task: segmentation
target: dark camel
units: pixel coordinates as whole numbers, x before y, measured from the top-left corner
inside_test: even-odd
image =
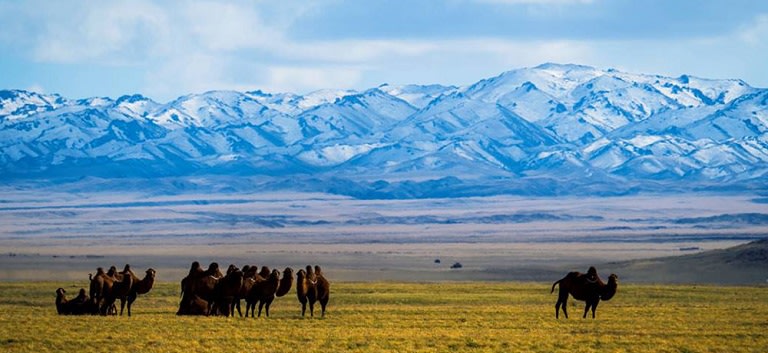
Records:
[[[595,317],[595,312],[600,300],[609,300],[616,294],[618,278],[615,274],[610,274],[607,285],[600,279],[594,267],[591,267],[586,274],[578,272],[570,272],[563,278],[553,283],[551,293],[554,292],[555,286],[559,285],[558,299],[555,306],[556,312],[556,318],[559,318],[559,311],[561,307],[566,318],[568,318],[567,308],[568,296],[572,295],[574,299],[586,302],[583,318],[586,318],[587,314],[591,308],[593,320]]]

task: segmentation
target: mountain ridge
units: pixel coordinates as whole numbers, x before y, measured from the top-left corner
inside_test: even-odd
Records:
[[[581,187],[604,194],[673,190],[765,190],[764,176],[768,173],[768,90],[751,87],[742,80],[713,80],[684,75],[677,78],[599,69],[582,65],[546,63],[535,67],[511,70],[463,87],[443,85],[382,85],[361,91],[343,90],[321,90],[307,94],[221,91],[185,95],[164,104],[136,93],[115,98],[97,97],[73,100],[59,96],[18,90],[0,90],[0,181],[9,184],[22,180],[69,180],[90,176],[113,178],[187,177],[209,175],[262,177],[262,187],[281,177],[301,179],[310,191],[328,191],[323,182],[340,179],[379,195],[378,185],[412,187],[451,177],[456,191],[445,190],[445,195],[481,193],[519,193],[529,187],[532,194],[548,194]],[[336,193],[359,195],[358,191],[343,192],[343,182],[333,187]],[[435,194],[426,189],[408,195]],[[552,187],[542,186],[541,180],[551,180]]]

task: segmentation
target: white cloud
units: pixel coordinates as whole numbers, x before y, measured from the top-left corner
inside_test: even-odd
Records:
[[[225,3],[210,1],[189,3],[182,11],[184,21],[188,26],[189,35],[193,36],[203,48],[214,51],[221,50],[234,50],[246,48],[269,48],[275,43],[283,40],[283,34],[278,28],[274,28],[264,23],[259,12],[253,8],[232,3]]]
[[[758,14],[753,21],[753,22],[744,27],[739,31],[738,36],[742,41],[752,45],[768,43],[768,14]]]
[[[148,55],[154,55],[157,50],[162,51],[163,44],[167,42],[168,20],[164,11],[153,3],[146,1],[116,1],[102,3],[97,6],[55,6],[40,10],[49,12],[41,32],[38,36],[34,51],[35,58],[40,61],[51,62],[65,62],[98,61],[109,64],[118,64],[141,60]]]

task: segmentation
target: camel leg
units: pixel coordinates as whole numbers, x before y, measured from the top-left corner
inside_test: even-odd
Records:
[[[236,299],[234,305],[234,306],[237,310],[238,313],[240,317],[243,317],[241,310],[240,299]],[[233,309],[233,317],[234,315],[234,307]]]
[[[324,298],[326,299],[320,301],[321,307],[321,317],[325,317],[324,316],[326,310],[326,307],[328,302],[328,298]]]
[[[314,304],[315,303],[310,301],[309,303],[310,315],[312,318],[313,316]]]
[[[262,312],[263,307],[265,303],[264,301],[260,301],[259,304],[258,317],[260,317]]]
[[[265,306],[265,313],[266,317],[267,317],[271,316],[269,315],[269,311],[271,303],[271,301],[268,301]]]
[[[599,298],[597,299],[588,299],[586,302],[583,318],[586,318],[588,312],[591,308],[593,320],[595,317],[595,312]]]
[[[305,316],[306,306],[307,303],[305,302],[300,303],[302,304],[302,307],[301,314],[303,318]]]
[[[121,297],[120,300],[121,305],[120,310],[120,311],[119,315],[122,316],[123,314],[124,309],[126,304],[126,299]]]
[[[127,299],[127,313],[130,318],[131,315],[131,309],[133,302],[137,299],[137,295],[133,294],[134,295],[129,295]],[[122,313],[122,308],[121,311]]]
[[[559,312],[558,308],[562,308],[562,310],[566,319],[568,319],[567,307],[568,301],[568,294],[566,291],[565,293],[561,292],[559,294],[558,301],[556,305],[556,318],[559,319]]]

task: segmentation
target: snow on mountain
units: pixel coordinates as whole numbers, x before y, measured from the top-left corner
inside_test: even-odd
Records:
[[[66,102],[63,98],[57,95],[46,95],[20,90],[0,90],[0,119],[19,119],[39,113],[56,109],[65,104]]]
[[[383,84],[378,87],[378,89],[407,102],[416,108],[421,109],[427,106],[433,100],[442,95],[450,93],[458,89],[454,86],[444,86],[435,84],[431,85],[408,85],[394,86],[387,84]]]
[[[514,70],[462,87],[435,85],[383,85],[363,91],[322,90],[303,95],[284,93],[214,91],[183,96],[163,104],[138,94],[119,97],[70,100],[61,97],[18,90],[0,90],[0,172],[8,180],[96,175],[101,177],[176,176],[211,173],[223,175],[314,176],[301,182],[302,188],[342,193],[346,184],[350,195],[381,197],[384,190],[395,195],[436,195],[426,188],[461,188],[456,193],[562,193],[581,188],[599,193],[620,193],[674,183],[690,188],[735,185],[749,189],[766,186],[761,181],[768,173],[768,90],[754,88],[739,80],[713,80],[686,76],[674,77],[628,73],[576,65],[547,64]]]

